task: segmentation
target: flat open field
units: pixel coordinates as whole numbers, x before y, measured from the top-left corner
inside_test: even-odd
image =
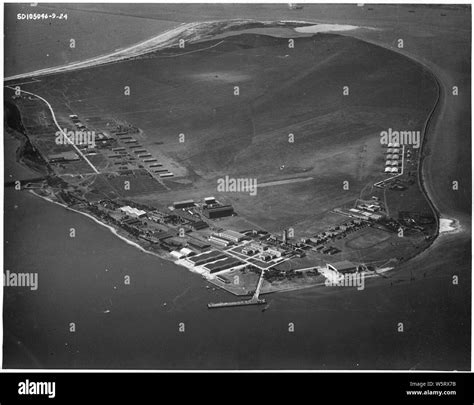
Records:
[[[66,104],[84,120],[95,119],[99,116],[121,119],[143,130],[141,143],[150,153],[167,155],[175,165],[183,168],[184,177],[166,182],[171,189],[170,196],[163,192],[149,194],[142,199],[152,204],[167,205],[174,200],[212,195],[231,202],[239,214],[253,223],[273,231],[292,225],[357,198],[363,187],[381,178],[384,160],[379,141],[379,131],[388,128],[420,128],[434,103],[435,85],[429,74],[406,58],[390,51],[343,36],[327,34],[295,39],[295,48],[288,48],[288,39],[252,34],[243,34],[156,53],[146,58],[41,78],[41,82],[25,85],[29,90],[45,97],[53,106]],[[217,193],[217,180],[226,176],[237,178],[255,178],[260,183],[290,179],[313,177],[310,181],[288,183],[259,188],[256,197],[245,193]],[[342,191],[342,181],[350,181],[350,190]],[[344,96],[342,90],[347,84],[351,94]],[[124,86],[130,86],[130,95],[124,95]],[[234,95],[234,86],[239,86],[239,96]],[[185,135],[184,142],[179,142],[180,133]],[[294,142],[289,142],[289,134],[294,134]],[[95,83],[93,90],[87,83]]]

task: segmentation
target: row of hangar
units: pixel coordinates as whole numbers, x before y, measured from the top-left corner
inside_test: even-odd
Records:
[[[384,172],[389,174],[394,173],[398,173],[400,172],[399,168],[400,164],[400,150],[397,145],[394,145],[390,144],[387,146],[389,146],[386,151],[386,157],[385,168]]]

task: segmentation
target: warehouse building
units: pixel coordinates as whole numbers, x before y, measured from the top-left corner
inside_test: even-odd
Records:
[[[226,231],[219,232],[215,234],[217,236],[226,240],[237,243],[245,239],[245,235],[242,234],[238,232],[230,230],[224,230]]]
[[[195,249],[203,251],[208,249],[211,245],[209,243],[201,241],[197,239],[189,239],[188,244]]]
[[[232,206],[230,205],[225,205],[227,206],[222,206],[210,208],[206,207],[203,209],[203,213],[207,218],[212,219],[220,218],[225,217],[231,216],[234,214],[234,210]]]
[[[216,200],[215,197],[208,197],[204,198],[204,201],[206,205],[209,205],[216,204]]]
[[[328,270],[332,270],[342,274],[348,273],[352,273],[357,272],[358,268],[358,265],[346,260],[334,263],[329,263],[327,264]]]
[[[209,237],[209,241],[210,241],[213,243],[222,247],[226,247],[230,245],[232,243],[229,241],[214,235],[212,235]]]
[[[57,154],[53,154],[48,156],[49,162],[53,163],[58,162],[62,162],[75,161],[79,160],[79,156],[75,153],[70,151],[65,151],[67,152],[62,152]]]
[[[208,228],[209,225],[206,222],[202,221],[198,221],[193,223],[192,222],[191,228],[192,226],[193,230],[201,230],[207,228]]]
[[[228,258],[211,263],[205,265],[204,267],[209,270],[211,274],[215,273],[232,268],[233,267],[243,264],[241,261],[235,258],[231,257],[226,257]]]
[[[176,209],[191,208],[195,206],[195,204],[193,200],[185,200],[183,201],[174,202],[172,206]]]
[[[204,264],[228,257],[228,256],[224,254],[221,252],[213,250],[213,251],[208,252],[204,253],[194,256],[188,258],[188,260],[194,264],[195,266],[199,266]]]

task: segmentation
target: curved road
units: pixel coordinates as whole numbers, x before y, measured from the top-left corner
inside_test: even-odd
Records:
[[[40,96],[36,94],[23,90],[19,89],[20,92],[33,96],[39,99],[45,103],[48,107],[52,116],[54,122],[56,126],[62,134],[64,138],[70,144],[74,147],[76,151],[88,164],[92,168],[97,175],[99,172],[97,169],[90,161],[80,150],[67,136],[67,135],[61,127],[57,121],[56,117],[51,105],[47,100]],[[14,91],[18,89],[8,86],[4,86]]]

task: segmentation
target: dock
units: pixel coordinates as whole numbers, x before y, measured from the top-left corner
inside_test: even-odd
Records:
[[[230,307],[240,306],[253,305],[259,305],[266,304],[266,300],[264,299],[259,299],[251,298],[253,299],[239,301],[231,302],[229,302],[209,303],[208,306],[209,309],[215,308]]]

